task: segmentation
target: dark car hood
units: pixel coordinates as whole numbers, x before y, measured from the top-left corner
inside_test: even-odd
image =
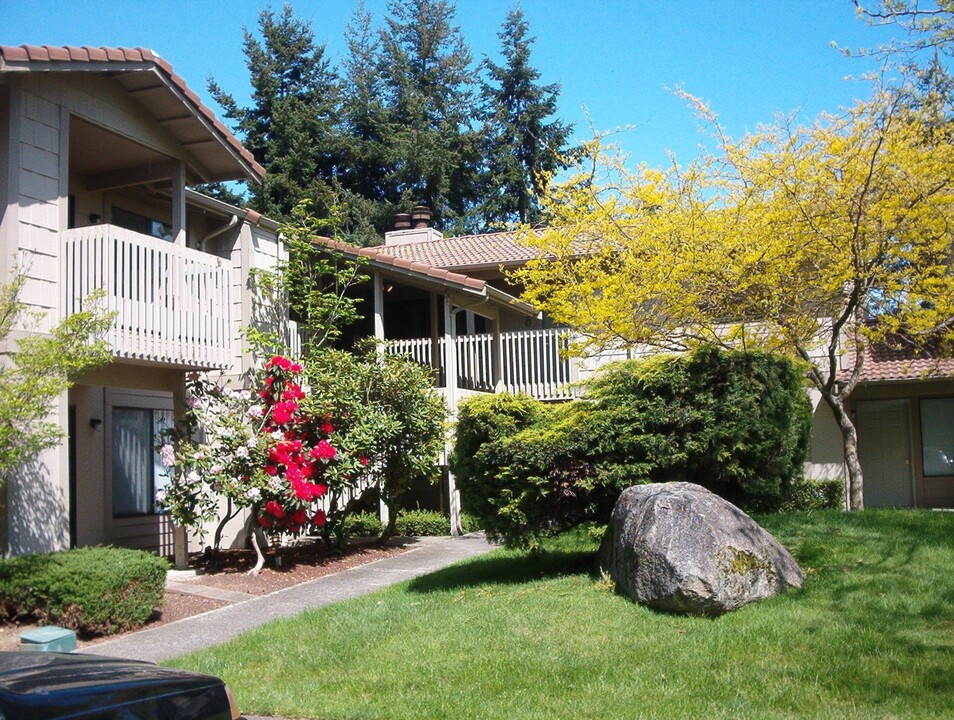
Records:
[[[150,663],[98,656],[51,653],[0,652],[0,720],[10,720],[17,717],[48,718],[113,717],[110,708],[131,708],[146,703],[153,704],[168,696],[161,704],[180,704],[177,698],[191,699],[192,704],[204,704],[202,698],[219,697],[218,687],[224,697],[224,684],[215,677],[168,668],[162,668]],[[211,714],[194,717],[213,717],[218,714],[214,710]]]

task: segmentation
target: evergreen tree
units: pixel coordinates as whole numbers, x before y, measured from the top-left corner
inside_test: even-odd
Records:
[[[462,232],[474,228],[475,220],[472,214],[478,195],[479,139],[475,128],[475,75],[471,68],[471,56],[458,27],[453,24],[455,6],[446,0],[391,0],[382,43],[379,71],[385,83],[385,95],[393,131],[388,139],[393,169],[388,180],[389,200],[407,203],[422,201],[434,210],[436,224],[451,232]]]
[[[251,187],[251,206],[274,218],[285,218],[302,199],[312,199],[319,213],[333,201],[332,181],[338,166],[336,125],[338,120],[339,82],[325,56],[325,46],[316,44],[310,23],[295,19],[291,5],[285,5],[279,16],[267,8],[259,14],[258,27],[261,41],[248,30],[244,29],[244,49],[253,90],[251,107],[239,107],[233,97],[210,79],[209,90],[257,160],[268,172],[264,183]]]
[[[485,185],[481,202],[481,221],[485,229],[497,230],[513,222],[536,224],[541,220],[540,197],[545,193],[547,180],[554,171],[565,167],[566,144],[573,127],[551,118],[556,114],[559,84],[540,85],[540,72],[530,65],[531,47],[535,39],[528,36],[529,26],[518,6],[508,13],[499,35],[504,63],[499,65],[486,58],[481,65],[489,78],[482,83],[482,97],[485,113],[484,153],[486,158]]]
[[[388,140],[395,134],[384,98],[385,88],[379,71],[381,46],[379,34],[373,27],[371,14],[367,11],[364,2],[360,2],[346,30],[347,54],[342,63],[341,148],[342,166],[338,177],[342,190],[342,201],[347,216],[345,233],[349,241],[364,245],[379,243],[381,234],[387,230],[396,211],[389,182],[394,169]]]

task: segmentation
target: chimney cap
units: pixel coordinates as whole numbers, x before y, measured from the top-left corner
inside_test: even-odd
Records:
[[[408,213],[399,213],[394,216],[394,230],[404,230],[411,229],[411,215]]]

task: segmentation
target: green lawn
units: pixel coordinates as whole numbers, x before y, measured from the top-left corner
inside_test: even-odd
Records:
[[[806,587],[715,620],[678,617],[652,612],[614,594],[590,574],[595,543],[582,532],[555,540],[541,558],[502,550],[364,598],[274,623],[218,648],[179,658],[171,664],[222,676],[230,684],[244,713],[310,718],[615,718],[954,717],[954,513],[867,511],[858,515],[831,512],[761,518],[762,523],[793,551],[807,573]]]

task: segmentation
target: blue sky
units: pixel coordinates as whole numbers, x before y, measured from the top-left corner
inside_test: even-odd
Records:
[[[873,46],[890,36],[884,29],[869,27],[856,17],[852,0],[522,0],[521,5],[536,39],[532,63],[543,73],[543,81],[561,83],[560,117],[575,124],[577,138],[589,137],[593,129],[631,128],[617,137],[633,161],[662,166],[671,150],[682,163],[694,156],[703,138],[687,105],[670,91],[678,86],[709,101],[732,136],[771,120],[774,112],[800,110],[806,118],[844,106],[869,93],[866,83],[846,77],[859,77],[874,66],[872,60],[843,57],[830,43],[852,48]],[[149,0],[103,1],[3,0],[0,4],[0,44],[148,46],[162,55],[212,109],[219,111],[206,92],[206,78],[213,77],[241,101],[249,92],[242,48],[242,26],[254,27],[264,0]],[[457,0],[457,20],[475,58],[497,55],[499,43],[496,34],[513,0]],[[344,29],[357,2],[351,0],[292,1],[297,15],[311,21],[317,38],[335,58],[344,50]],[[380,21],[387,0],[366,0],[366,6]]]

